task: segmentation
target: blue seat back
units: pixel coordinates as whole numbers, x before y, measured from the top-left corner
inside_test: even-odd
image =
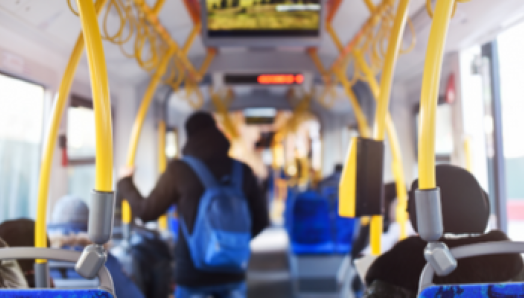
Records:
[[[307,191],[296,196],[292,205],[290,217],[291,223],[290,232],[291,251],[296,254],[326,254],[333,253],[334,249],[331,227],[329,202],[314,191]]]
[[[358,221],[354,218],[349,218],[341,217],[338,212],[338,180],[334,181],[331,181],[321,189],[322,196],[329,201],[330,207],[330,218],[332,225],[332,231],[335,253],[346,254],[352,251],[352,244],[355,232],[355,226]]]
[[[420,293],[419,298],[480,298],[484,297],[489,298],[513,298],[524,297],[524,283],[505,283],[501,284],[477,284],[432,286],[425,289]]]
[[[98,289],[86,289],[64,290],[42,289],[2,289],[0,292],[0,297],[3,298],[69,298],[113,298],[113,295],[108,292]]]

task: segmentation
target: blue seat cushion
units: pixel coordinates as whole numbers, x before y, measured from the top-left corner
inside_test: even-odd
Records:
[[[477,284],[459,285],[437,286],[427,287],[419,296],[419,298],[452,298],[456,297],[467,298],[502,298],[507,297],[516,298],[520,297],[524,298],[524,283],[502,283],[498,284]]]
[[[102,298],[113,298],[113,295],[105,291],[97,289],[70,290],[37,289],[32,290],[28,289],[7,289],[5,290],[0,290],[0,298],[66,298],[95,298],[93,297]]]

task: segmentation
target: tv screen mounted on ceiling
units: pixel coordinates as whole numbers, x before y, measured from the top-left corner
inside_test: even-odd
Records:
[[[202,0],[203,24],[203,38],[206,46],[238,46],[253,47],[300,46],[314,46],[319,45],[323,26],[323,0]]]

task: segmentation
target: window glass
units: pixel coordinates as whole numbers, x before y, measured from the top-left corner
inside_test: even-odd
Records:
[[[522,79],[524,75],[524,41],[522,37],[524,33],[524,23],[520,24],[511,28],[504,32],[497,38],[498,43],[500,70],[500,88],[501,96],[503,143],[505,165],[507,206],[508,232],[512,240],[523,241],[524,237],[522,230],[524,227],[524,185],[521,180],[524,174],[524,140],[522,137],[522,127],[524,127],[524,98],[522,90]],[[490,118],[486,122],[494,122]]]
[[[72,195],[82,199],[87,203],[90,198],[93,189],[95,184],[96,171],[95,170],[95,164],[87,164],[83,165],[77,165],[69,167],[68,172],[68,194]]]
[[[168,159],[172,159],[177,157],[179,153],[178,134],[177,129],[173,129],[166,132],[166,144],[165,153]]]
[[[36,204],[38,185],[38,176],[40,165],[40,156],[43,127],[44,99],[45,93],[44,87],[6,76],[0,74],[0,207],[0,221],[22,217],[34,217],[36,210]]]
[[[95,150],[96,146],[95,142],[96,138],[95,134],[94,113],[92,108],[81,106],[72,106],[68,108],[67,142],[68,146],[68,155],[70,160],[91,158],[95,158]]]

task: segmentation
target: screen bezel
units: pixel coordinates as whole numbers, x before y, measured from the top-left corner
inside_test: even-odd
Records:
[[[325,22],[326,0],[320,0],[320,17],[318,33],[316,36],[300,36],[300,34],[287,35],[279,37],[278,34],[265,36],[255,37],[253,36],[255,31],[245,30],[241,36],[229,37],[222,37],[210,36],[208,30],[207,9],[206,0],[200,0],[202,27],[202,41],[206,47],[232,47],[236,46],[249,47],[262,47],[266,48],[281,47],[315,47],[320,45],[325,29]],[[299,33],[301,31],[287,30],[287,31]]]

